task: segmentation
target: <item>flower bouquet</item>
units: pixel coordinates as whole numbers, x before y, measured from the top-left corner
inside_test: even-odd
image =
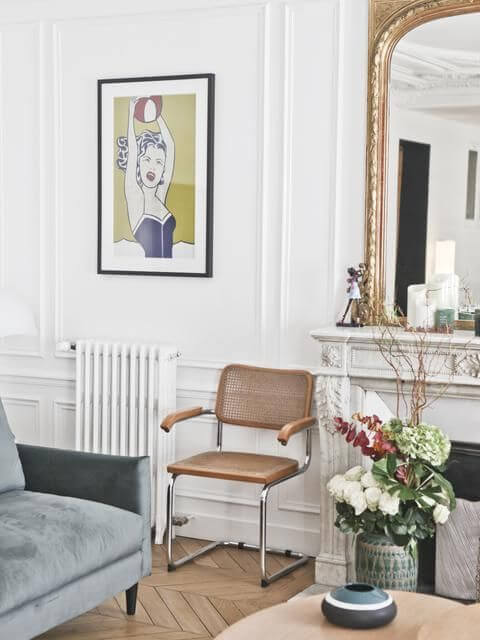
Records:
[[[396,558],[400,584],[392,584],[385,566],[383,578],[370,575],[361,577],[362,563],[371,568],[380,565],[371,562],[372,558],[363,558],[357,545],[357,580],[363,579],[388,588],[405,588],[404,578],[408,588],[415,588],[417,565],[417,541],[432,537],[435,531],[435,525],[445,523],[455,506],[455,498],[452,486],[443,474],[450,451],[450,440],[438,427],[425,424],[412,425],[395,418],[384,423],[376,416],[365,416],[356,413],[351,424],[340,418],[335,418],[335,429],[345,437],[347,442],[360,449],[362,454],[374,461],[369,472],[360,466],[353,467],[344,474],[334,476],[327,485],[328,492],[335,498],[337,515],[335,525],[344,533],[364,534],[360,541],[380,536],[384,544],[401,548],[396,555],[406,554],[411,557]],[[402,577],[402,562],[407,576]]]

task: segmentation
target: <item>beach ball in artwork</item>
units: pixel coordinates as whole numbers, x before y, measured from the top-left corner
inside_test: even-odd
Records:
[[[136,102],[134,115],[137,120],[141,122],[148,123],[155,121],[160,116],[162,109],[162,96],[151,96],[141,98]]]

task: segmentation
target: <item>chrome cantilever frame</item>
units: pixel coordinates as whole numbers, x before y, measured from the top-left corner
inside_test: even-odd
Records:
[[[306,453],[303,465],[294,473],[264,485],[260,497],[260,526],[259,545],[230,541],[215,541],[194,552],[174,561],[172,549],[173,526],[172,521],[174,513],[175,489],[176,480],[178,476],[174,474],[171,475],[167,492],[167,528],[166,532],[167,540],[168,571],[172,571],[206,553],[220,547],[230,547],[260,552],[261,587],[266,587],[274,581],[284,576],[308,562],[308,556],[295,551],[270,548],[266,546],[267,519],[267,501],[270,490],[275,486],[302,474],[306,472],[310,465],[312,450],[312,426],[306,430]],[[266,564],[266,553],[286,556],[295,559],[293,563],[270,575],[267,575]],[[219,420],[217,430],[217,450],[222,451],[223,425]]]

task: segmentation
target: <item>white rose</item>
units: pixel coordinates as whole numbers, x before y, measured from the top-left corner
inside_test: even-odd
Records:
[[[398,513],[399,509],[399,504],[400,502],[398,496],[392,496],[387,492],[382,492],[380,497],[378,506],[382,513],[389,515],[394,516]]]
[[[347,483],[343,475],[337,474],[327,483],[327,489],[329,493],[333,496],[336,501],[340,502],[344,502],[344,489]]]
[[[347,481],[359,481],[361,477],[365,474],[365,470],[363,467],[359,466],[355,466],[347,471],[344,475],[344,476]]]
[[[362,488],[360,482],[356,481],[351,482],[347,481],[343,490],[343,498],[348,504],[352,504],[351,501],[353,499],[354,495],[360,492],[363,493]]]
[[[371,471],[367,471],[361,478],[360,482],[364,488],[376,487],[380,487],[372,472]]]
[[[450,514],[449,509],[445,506],[441,504],[437,504],[433,512],[433,518],[436,524],[444,524],[447,520]]]
[[[382,494],[382,490],[377,487],[368,487],[365,491],[365,496],[368,508],[371,511],[376,511],[379,505],[380,498]]]
[[[356,517],[364,512],[367,508],[367,503],[365,495],[363,491],[356,491],[350,498],[350,504],[354,509]]]

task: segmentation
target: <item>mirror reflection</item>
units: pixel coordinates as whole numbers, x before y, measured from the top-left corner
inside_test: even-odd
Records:
[[[411,31],[398,43],[392,58],[390,83],[388,173],[386,235],[386,277],[387,301],[398,305],[412,326],[433,326],[456,319],[472,319],[476,308],[480,305],[480,13],[443,18],[427,23]]]

